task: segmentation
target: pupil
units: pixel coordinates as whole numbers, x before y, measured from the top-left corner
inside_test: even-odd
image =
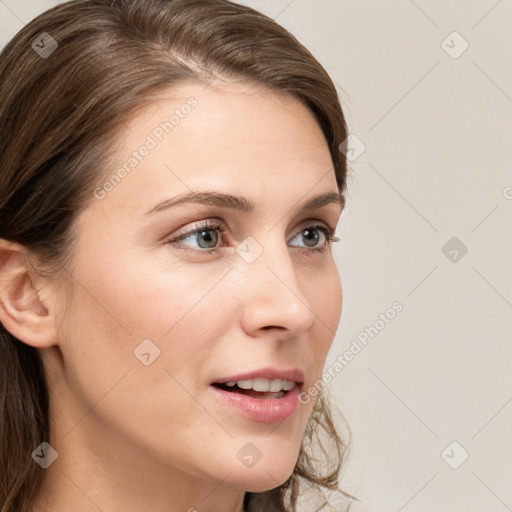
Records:
[[[303,232],[306,234],[305,237],[307,240],[311,241],[311,238],[309,238],[308,233],[310,236],[312,232],[313,234],[313,244],[312,242],[311,246],[317,245],[319,237],[317,230],[310,230],[308,229]]]
[[[214,240],[215,243],[211,246],[204,247],[199,244],[201,247],[206,248],[211,248],[216,246],[217,244],[216,238],[212,239],[211,234],[215,231],[210,230],[200,231],[200,237],[204,239],[207,243],[212,241],[213,240]]]

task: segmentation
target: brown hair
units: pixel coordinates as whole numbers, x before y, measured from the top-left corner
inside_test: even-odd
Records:
[[[340,193],[346,191],[346,156],[337,148],[347,137],[346,124],[335,87],[327,72],[296,38],[270,18],[250,8],[225,0],[72,0],[47,11],[25,26],[5,47],[0,55],[0,238],[22,244],[42,262],[38,269],[50,274],[64,267],[69,259],[74,239],[74,220],[91,199],[94,188],[109,156],[117,128],[156,94],[182,81],[197,80],[206,83],[211,79],[244,80],[292,95],[308,107],[318,121],[328,144]],[[0,505],[2,512],[29,512],[43,483],[44,471],[30,458],[34,449],[49,438],[49,400],[45,375],[36,349],[16,339],[0,323]],[[306,431],[294,472],[283,485],[263,493],[246,493],[244,504],[248,511],[295,511],[301,479],[319,489],[335,490],[348,447],[337,432],[324,396],[320,393]],[[327,474],[321,474],[311,453],[323,430],[336,449],[322,447],[324,463],[331,461]]]

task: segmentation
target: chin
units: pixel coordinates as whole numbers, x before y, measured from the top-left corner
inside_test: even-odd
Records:
[[[243,470],[242,469],[231,475],[228,480],[230,484],[247,492],[264,492],[270,490],[279,486],[286,482],[292,474],[294,469],[294,464],[284,464],[278,467],[276,466],[268,467],[262,464],[260,467],[255,466],[249,469]]]

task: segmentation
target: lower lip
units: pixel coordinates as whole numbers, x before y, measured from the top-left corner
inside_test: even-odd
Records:
[[[284,421],[293,415],[297,409],[299,404],[299,396],[300,386],[296,385],[293,389],[289,391],[281,398],[253,398],[240,393],[226,391],[220,388],[214,386],[210,386],[218,398],[228,405],[237,410],[243,416],[251,420],[264,423],[276,423]]]

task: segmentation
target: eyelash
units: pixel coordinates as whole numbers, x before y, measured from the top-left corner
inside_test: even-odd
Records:
[[[227,231],[224,225],[219,222],[210,220],[206,220],[203,224],[199,224],[196,228],[171,239],[167,239],[164,243],[169,244],[175,243],[192,235],[199,234],[204,231],[219,231],[222,237]],[[334,242],[339,241],[339,238],[335,236],[335,230],[326,225],[316,224],[311,224],[313,225],[306,226],[295,234],[297,235],[309,229],[315,229],[321,231],[327,240],[322,248],[311,248],[313,249],[304,248],[307,252],[314,251],[319,253],[326,252],[330,245]],[[183,250],[194,252],[194,253],[209,254],[217,251],[220,247],[212,248],[207,248],[193,249],[182,244],[184,246]]]

